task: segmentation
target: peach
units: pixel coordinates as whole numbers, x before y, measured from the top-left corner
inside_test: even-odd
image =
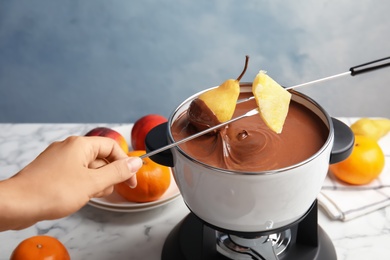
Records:
[[[161,124],[167,122],[167,118],[161,115],[155,114],[148,114],[138,119],[135,123],[132,128],[131,135],[131,143],[134,150],[145,150],[145,140],[146,136],[149,132],[152,129],[156,126]]]
[[[125,139],[121,134],[114,130],[110,128],[104,127],[98,127],[91,130],[87,133],[86,132],[85,136],[99,136],[106,137],[110,138],[114,140],[118,143],[125,153],[128,153],[129,150],[128,145]]]

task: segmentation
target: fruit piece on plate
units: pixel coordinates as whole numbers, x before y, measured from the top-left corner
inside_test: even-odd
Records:
[[[390,130],[390,119],[382,118],[378,119],[362,118],[360,119],[359,119],[351,125],[351,130],[352,130],[354,134],[367,136],[377,141],[378,140],[382,137],[386,135]]]
[[[45,235],[36,235],[28,238],[22,241],[14,250],[10,258],[12,260],[37,260],[42,259],[65,260],[69,260],[70,256],[65,246],[57,239],[53,237]]]
[[[116,141],[120,146],[125,153],[129,152],[128,145],[125,138],[118,132],[110,128],[104,127],[96,127],[84,135],[87,136],[98,136],[107,137],[112,139]]]
[[[247,68],[249,57],[246,56],[245,66],[240,76],[236,79],[228,79],[219,86],[213,89],[207,91],[198,96],[194,101],[192,101],[187,112],[191,123],[192,123],[200,130],[222,123],[231,119],[235,110],[238,97],[240,93],[240,87],[239,83]]]
[[[135,150],[145,150],[145,140],[146,136],[149,132],[152,129],[158,125],[167,122],[167,118],[161,115],[157,114],[148,114],[138,119],[134,124],[131,131],[131,140],[132,148]]]
[[[351,155],[345,160],[335,164],[330,165],[330,171],[339,179],[349,184],[358,185],[368,184],[375,179],[380,175],[384,167],[385,163],[385,157],[383,152],[381,148],[377,142],[373,139],[369,137],[360,135],[355,135],[355,143]]]
[[[279,134],[282,132],[283,126],[288,113],[291,98],[291,94],[287,90],[282,87],[262,70],[261,69],[255,78],[252,85],[252,91],[259,109],[259,113],[262,118],[268,127],[275,132]]]
[[[159,199],[166,191],[169,188],[171,180],[171,173],[170,168],[156,163],[147,157],[143,159],[143,165],[136,174],[137,182],[137,186],[134,188],[130,188],[129,185],[124,182],[115,185],[114,187],[116,192],[128,201],[141,203],[154,201]],[[138,157],[146,153],[146,151],[142,150],[138,150],[134,151],[130,151],[128,154],[129,156]]]

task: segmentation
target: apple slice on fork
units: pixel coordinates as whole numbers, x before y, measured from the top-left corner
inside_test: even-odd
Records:
[[[268,127],[279,135],[282,132],[283,126],[288,113],[290,100],[292,95],[275,81],[267,75],[265,71],[261,70],[260,71],[255,78],[252,85],[252,91],[259,109],[259,113],[261,117]]]

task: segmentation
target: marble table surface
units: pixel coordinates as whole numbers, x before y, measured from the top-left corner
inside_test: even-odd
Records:
[[[174,226],[187,215],[189,212],[180,196],[166,205],[142,212],[113,212],[87,205],[73,215],[57,220],[39,222],[35,225],[20,231],[6,231],[0,233],[0,260],[8,259],[12,251],[19,242],[33,235],[44,234],[56,237],[67,247],[72,259],[159,259],[165,239]],[[342,260],[385,259],[390,258],[390,207],[386,207],[361,217],[345,222],[330,220],[320,209],[319,214],[319,223],[331,238],[337,251],[338,259]],[[83,134],[93,127],[107,125],[105,124],[0,124],[0,180],[12,175],[31,161],[50,143],[56,140],[61,140],[70,135],[78,135]],[[111,127],[118,126],[110,124]]]

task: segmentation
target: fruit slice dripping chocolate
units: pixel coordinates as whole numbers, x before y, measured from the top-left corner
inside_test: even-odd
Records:
[[[235,110],[238,97],[240,93],[240,86],[239,82],[245,73],[248,65],[249,56],[246,56],[245,65],[243,71],[237,79],[228,79],[216,88],[207,91],[198,96],[199,97],[192,101],[187,111],[188,117],[191,124],[199,131],[201,131],[216,125],[227,121],[231,119]]]

